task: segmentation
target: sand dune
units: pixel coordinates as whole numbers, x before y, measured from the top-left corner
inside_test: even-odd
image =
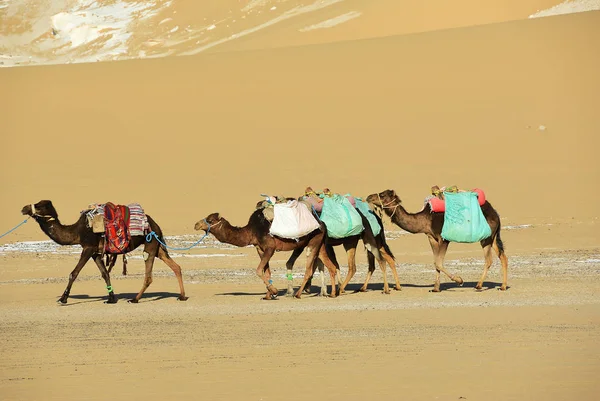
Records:
[[[539,219],[596,218],[587,197],[596,196],[600,167],[593,150],[598,146],[597,104],[599,59],[595,37],[600,25],[600,12],[585,13],[426,33],[301,47],[110,63],[6,69],[0,72],[0,86],[4,89],[0,107],[4,111],[3,144],[0,154],[3,194],[0,201],[1,219],[6,227],[18,220],[22,204],[51,198],[67,223],[75,219],[80,209],[94,201],[141,202],[170,234],[190,233],[195,220],[217,210],[236,223],[243,224],[262,192],[296,196],[308,185],[361,195],[388,188],[397,189],[409,210],[418,209],[432,184],[485,188],[492,203],[511,224],[524,224]],[[15,238],[38,238],[42,236],[32,224]]]
[[[224,0],[217,2],[204,2],[177,0],[148,0],[144,1],[124,0],[101,2],[94,0],[47,0],[41,4],[36,0],[4,0],[0,9],[0,64],[5,66],[88,62],[194,54],[205,52],[267,48],[361,39],[492,23],[526,18],[530,15],[558,4],[560,0],[532,0],[488,1],[484,4],[474,0],[459,0],[450,3],[444,0],[411,1],[385,0],[311,0],[303,1],[281,0]]]

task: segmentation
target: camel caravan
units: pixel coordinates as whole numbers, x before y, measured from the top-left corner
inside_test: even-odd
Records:
[[[492,248],[500,259],[503,279],[500,290],[506,290],[508,262],[500,235],[500,218],[481,190],[464,191],[455,187],[441,188],[434,186],[425,201],[423,209],[416,213],[409,213],[402,207],[400,199],[392,189],[372,194],[364,199],[347,194],[341,195],[325,189],[318,194],[309,186],[301,197],[284,197],[263,195],[264,199],[258,202],[246,225],[242,227],[234,226],[218,213],[210,214],[195,224],[195,229],[214,236],[218,241],[240,247],[254,246],[260,259],[255,272],[265,285],[266,293],[263,299],[270,300],[278,298],[279,291],[274,284],[269,262],[275,252],[292,251],[286,263],[287,295],[299,298],[305,293],[310,293],[312,277],[318,268],[321,273],[321,295],[333,298],[343,293],[356,272],[356,251],[361,241],[367,254],[368,269],[365,281],[358,291],[366,291],[377,261],[383,274],[383,294],[391,293],[387,278],[387,265],[391,269],[394,279],[394,290],[401,290],[395,258],[386,241],[382,218],[385,213],[396,226],[410,233],[425,233],[432,249],[436,274],[432,292],[440,292],[440,272],[461,286],[463,278],[446,271],[443,261],[450,242],[481,243],[485,260],[483,272],[475,288],[480,291],[492,262]],[[123,255],[123,274],[126,274],[126,255],[142,245],[145,265],[145,274],[141,291],[129,302],[137,303],[151,283],[154,260],[158,257],[172,269],[178,281],[180,291],[179,300],[187,301],[180,266],[171,258],[160,226],[138,205],[93,204],[81,212],[80,218],[73,225],[62,225],[51,201],[44,200],[23,207],[22,213],[35,219],[44,233],[59,245],[82,245],[82,251],[78,262],[69,276],[67,287],[58,301],[63,304],[67,302],[72,286],[78,275],[90,258],[94,260],[105,282],[108,293],[107,303],[117,303],[117,298],[110,282],[110,274],[118,255]],[[292,270],[296,261],[306,249],[306,259],[303,279],[298,289],[294,291]],[[343,281],[333,247],[343,245],[348,259],[348,273]],[[331,290],[328,295],[324,271],[326,267],[329,274]]]

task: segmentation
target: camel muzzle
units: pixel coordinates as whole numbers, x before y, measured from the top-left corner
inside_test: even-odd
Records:
[[[23,207],[21,212],[23,215],[27,215],[32,216],[34,213],[35,215],[35,206],[32,204],[31,204]]]

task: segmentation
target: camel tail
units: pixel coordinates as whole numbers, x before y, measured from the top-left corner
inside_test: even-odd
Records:
[[[392,252],[387,243],[384,239],[383,246],[384,248],[387,253],[395,260],[395,257]]]
[[[504,245],[501,239],[500,232],[500,227],[498,227],[498,230],[495,239],[496,244],[498,248],[498,251],[499,255],[505,254],[504,253]]]

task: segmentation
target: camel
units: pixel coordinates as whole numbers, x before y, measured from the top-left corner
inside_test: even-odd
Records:
[[[195,224],[195,229],[211,233],[221,242],[241,247],[252,245],[256,248],[260,258],[260,262],[256,270],[258,277],[262,279],[267,289],[264,299],[274,299],[278,294],[278,290],[272,283],[268,262],[276,251],[291,251],[298,249],[308,248],[306,268],[303,283],[294,296],[299,299],[309,279],[313,273],[317,256],[322,260],[329,271],[331,279],[331,290],[330,297],[335,298],[337,293],[335,280],[336,268],[328,256],[324,246],[326,231],[324,224],[320,223],[320,228],[296,240],[271,236],[269,232],[270,223],[264,216],[263,211],[259,209],[252,213],[246,226],[238,227],[232,225],[218,213],[213,213]]]
[[[411,233],[423,233],[427,235],[433,252],[436,275],[433,292],[440,292],[440,272],[442,272],[455,282],[462,286],[463,282],[461,276],[449,274],[443,266],[444,257],[450,242],[442,238],[441,234],[444,221],[444,213],[432,213],[430,207],[427,203],[423,210],[417,213],[408,213],[401,204],[401,200],[392,189],[386,191],[369,195],[366,201],[375,206],[384,210],[394,224]],[[503,280],[500,290],[505,291],[507,287],[507,277],[508,261],[500,235],[501,224],[499,215],[487,200],[481,207],[483,213],[491,229],[492,235],[480,242],[483,249],[485,261],[483,273],[475,288],[478,292],[482,290],[484,280],[492,263],[491,249],[493,248],[500,260],[502,267]]]
[[[339,271],[339,265],[332,247],[342,245],[347,253],[348,261],[348,273],[343,283],[340,283],[340,294],[344,293],[346,287],[356,272],[356,250],[359,240],[362,240],[367,251],[368,265],[368,269],[367,276],[363,285],[358,291],[366,293],[368,284],[375,269],[375,260],[377,260],[383,273],[384,283],[383,294],[390,294],[389,284],[388,284],[385,264],[388,263],[393,273],[395,281],[395,290],[399,291],[401,288],[395,264],[395,259],[393,254],[386,242],[383,228],[377,236],[374,235],[369,223],[365,216],[357,209],[362,219],[364,229],[361,234],[344,238],[336,239],[327,237],[325,241],[326,252]],[[295,262],[302,252],[302,249],[297,249],[292,254],[286,263],[287,273],[288,278],[291,277],[291,273]],[[288,292],[293,291],[292,283],[290,279],[288,282]],[[376,215],[379,224],[383,227],[381,219]],[[317,266],[321,271],[320,260],[317,260]]]
[[[82,269],[91,257],[96,263],[105,282],[108,292],[108,299],[106,303],[112,304],[118,302],[111,285],[110,276],[103,261],[104,245],[104,239],[102,234],[94,233],[87,223],[84,212],[74,225],[63,225],[58,218],[58,214],[51,201],[43,200],[38,203],[24,206],[22,210],[22,214],[31,216],[35,219],[44,233],[59,245],[81,245],[83,249],[78,263],[69,276],[69,282],[64,292],[58,301],[62,304],[66,304],[73,284]],[[126,252],[130,252],[144,244],[145,276],[142,288],[135,298],[128,302],[138,303],[144,292],[152,282],[152,271],[155,258],[157,257],[167,264],[173,271],[177,277],[180,289],[179,300],[184,301],[188,299],[185,294],[180,266],[170,258],[167,250],[153,237],[152,241],[146,242],[145,236],[132,236]],[[161,229],[158,225],[150,216],[146,215],[151,229],[164,242]]]
[[[366,217],[357,208],[357,212],[361,216],[364,229],[361,234],[338,239],[326,237],[325,242],[327,254],[336,267],[336,275],[340,288],[340,294],[344,293],[345,288],[356,272],[356,260],[355,255],[359,240],[362,240],[366,247],[369,266],[367,276],[363,285],[359,291],[365,292],[375,269],[375,258],[379,262],[384,278],[384,286],[383,293],[390,294],[386,271],[386,262],[390,265],[395,279],[395,290],[401,290],[394,257],[385,240],[385,235],[383,229],[377,237],[373,233]],[[333,247],[343,245],[347,253],[349,270],[346,278],[342,284],[339,274],[339,265]],[[286,263],[288,283],[286,295],[290,296],[294,295],[292,270],[297,259],[303,253],[303,248],[296,248]],[[305,196],[320,200],[319,196],[308,186],[305,190],[305,195],[300,197],[297,201],[303,201]],[[263,209],[270,204],[266,201],[259,201],[256,205],[256,209]],[[324,280],[325,276],[321,275],[321,296],[326,295]],[[323,270],[323,262],[318,258],[316,262],[316,267],[322,274]],[[295,198],[275,197],[278,202],[284,202]],[[304,291],[310,293],[310,285],[311,276]],[[375,216],[382,228],[383,225],[379,216]],[[330,190],[326,188],[323,193],[332,194]]]

